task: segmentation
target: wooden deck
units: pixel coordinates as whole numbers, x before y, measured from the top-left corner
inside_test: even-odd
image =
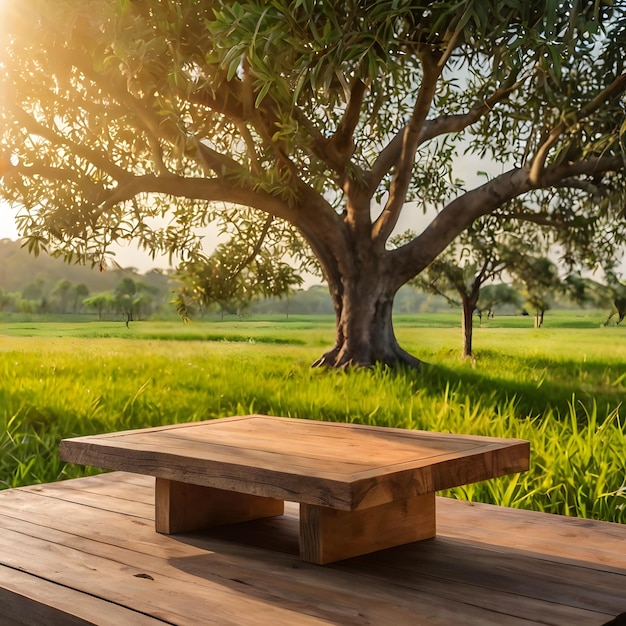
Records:
[[[105,475],[0,492],[0,624],[63,624],[136,625],[175,624],[264,625],[353,624],[391,625],[514,625],[519,624],[600,625],[626,610],[626,526],[438,499],[437,538],[321,567],[299,561],[297,507],[288,505],[284,517],[245,523],[208,532],[169,536],[154,533],[154,478],[117,472]]]

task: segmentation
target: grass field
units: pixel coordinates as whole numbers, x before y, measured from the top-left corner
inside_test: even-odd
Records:
[[[461,340],[457,314],[397,318],[395,327],[402,346],[431,364],[424,372],[374,370],[346,372],[313,370],[308,366],[332,341],[334,331],[332,318],[271,318],[185,324],[174,322],[108,323],[72,323],[13,322],[0,325],[0,485],[7,487],[77,476],[93,470],[61,464],[56,450],[61,437],[253,412],[431,430],[526,438],[531,441],[532,467],[528,473],[455,489],[455,497],[622,522],[626,522],[626,450],[623,400],[626,396],[626,327],[601,327],[602,315],[551,313],[544,328],[535,331],[529,318],[499,318],[475,330],[476,361],[463,363],[459,358]]]

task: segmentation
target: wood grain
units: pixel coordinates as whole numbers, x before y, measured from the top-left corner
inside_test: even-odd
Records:
[[[164,625],[161,620],[115,604],[103,599],[93,597],[15,569],[0,566],[0,621],[3,626],[21,625],[26,626],[40,625],[87,626],[95,624],[106,625],[134,624],[132,626],[153,626]]]

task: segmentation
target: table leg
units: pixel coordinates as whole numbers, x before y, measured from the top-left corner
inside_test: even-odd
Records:
[[[435,517],[435,493],[430,493],[365,509],[354,511],[343,511],[315,505],[300,504],[300,555],[303,560],[318,564],[324,564],[428,538],[434,537],[436,532]]]
[[[224,524],[241,522],[261,518],[282,515],[284,511],[284,502],[280,500],[228,491],[159,478],[157,478],[155,489],[155,524],[157,533],[171,534],[208,528]]]

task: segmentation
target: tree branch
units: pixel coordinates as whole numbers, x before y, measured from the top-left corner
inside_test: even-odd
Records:
[[[507,267],[508,263],[493,257],[489,259],[485,259],[484,263],[480,271],[476,276],[475,281],[480,286],[489,280],[493,279],[497,276]]]
[[[239,275],[254,259],[258,254],[268,233],[274,217],[272,214],[268,214],[260,235],[251,252],[236,268],[230,276],[231,279]]]
[[[338,127],[335,133],[328,143],[332,151],[337,153],[336,157],[339,165],[343,169],[354,151],[354,133],[359,121],[361,109],[367,89],[366,83],[359,79],[355,79],[350,90],[349,100],[346,109]]]
[[[466,113],[446,116],[442,116],[426,123],[421,139],[421,142],[427,141],[443,134],[447,134],[460,132],[480,120],[483,116],[491,111],[494,106],[508,98],[508,96],[525,82],[525,78],[516,80],[512,77],[485,100],[475,103]]]
[[[454,298],[444,290],[440,289],[436,282],[436,279],[429,281],[425,280],[421,280],[420,282],[423,288],[431,291],[434,295],[438,295],[446,300],[449,305],[458,306],[462,303],[460,301]]]
[[[234,78],[227,82],[219,90],[207,89],[201,92],[192,92],[188,99],[195,104],[208,108],[225,116],[241,130],[248,122],[252,125],[262,139],[276,154],[277,161],[284,166],[288,167],[293,173],[297,173],[297,169],[281,145],[277,142],[273,138],[279,118],[270,106],[266,106],[266,98],[262,104],[262,108],[253,107],[255,93],[252,90],[252,84],[248,72],[244,72],[244,81]],[[310,122],[299,110],[295,109],[294,114],[298,122],[302,123],[309,133],[313,140],[316,156],[327,162],[324,147],[328,141]],[[251,143],[251,136],[242,132],[242,136],[250,153]]]
[[[252,135],[245,123],[241,122],[236,124],[239,131],[245,144],[248,153],[251,172],[256,175],[260,175],[262,170],[258,160],[256,149]]]
[[[465,193],[448,204],[420,235],[404,246],[389,252],[389,256],[397,256],[399,269],[394,278],[401,285],[428,266],[458,235],[477,219],[494,211],[510,200],[532,189],[528,179],[528,172],[520,168],[515,168],[496,177],[475,189]]]
[[[201,91],[192,91],[187,101],[215,111],[226,116],[233,121],[246,122],[243,105],[244,98],[243,89],[239,81],[233,80],[223,83],[220,89],[207,88]]]
[[[546,161],[551,148],[555,145],[561,135],[567,130],[568,126],[564,121],[562,121],[552,129],[547,138],[537,151],[530,170],[530,179],[533,184],[540,187],[545,170]],[[626,73],[620,75],[606,88],[601,92],[592,100],[580,109],[575,115],[575,123],[578,123],[586,117],[595,111],[610,97],[622,93],[626,88]]]
[[[130,110],[136,117],[137,124],[146,134],[155,170],[159,175],[166,175],[170,173],[163,159],[163,151],[159,143],[159,139],[163,139],[171,144],[178,133],[174,125],[167,120],[157,116],[153,108],[149,107],[139,98],[128,92],[127,82],[118,75],[108,75],[104,81],[102,75],[95,72],[92,64],[85,62],[85,57],[75,55],[66,50],[63,54],[63,61],[69,66],[73,67],[101,90],[109,94],[116,100],[126,113]],[[88,108],[87,103],[84,108]]]
[[[192,95],[189,100],[211,109],[223,115],[240,128],[250,123],[264,143],[274,152],[277,166],[290,172],[294,180],[299,180],[299,172],[282,143],[274,139],[274,135],[278,127],[280,120],[272,105],[266,105],[267,99],[258,107],[253,106],[251,99],[255,97],[249,75],[244,74],[244,81],[234,78],[227,82],[225,87],[210,94],[205,91],[202,97]],[[245,143],[248,139],[242,135]]]
[[[600,176],[608,172],[626,171],[626,163],[622,156],[604,156],[551,166],[545,169],[542,178],[542,184],[538,187],[543,188],[561,186],[566,183],[570,186],[574,186],[572,180],[579,176]],[[530,172],[529,174],[529,182],[535,187],[537,186],[532,182]]]
[[[152,160],[156,173],[160,175],[167,175],[169,171],[163,159],[163,151],[158,139],[153,133],[148,133],[148,141],[152,155]]]
[[[420,137],[435,94],[436,85],[443,69],[438,63],[440,56],[429,52],[423,52],[421,56],[423,69],[423,78],[419,88],[411,119],[403,133],[400,154],[395,164],[396,170],[391,186],[388,200],[381,214],[374,224],[372,231],[372,238],[384,243],[396,225],[401,210],[404,203],[409,185],[416,152],[420,142]]]
[[[414,286],[430,292],[431,294],[441,296],[451,305],[459,305],[460,303],[447,293],[445,289],[440,288],[438,284],[439,279],[444,275],[444,271],[439,271],[435,277],[430,277],[427,279],[424,274],[421,274],[414,279]]]
[[[162,139],[171,145],[175,144],[180,135],[178,128],[157,116],[153,108],[145,105],[143,101],[130,93],[118,82],[108,81],[107,86],[108,92],[119,102],[133,111],[147,135],[148,142],[153,156],[153,163],[158,174],[166,176],[171,173],[164,162],[161,148],[157,140]],[[222,177],[226,171],[242,171],[242,166],[238,162],[225,155],[214,150],[202,143],[198,138],[193,137],[198,157],[197,161],[207,174],[207,168]],[[84,67],[82,63],[78,63],[76,67],[95,83],[99,85],[98,78],[88,66]]]
[[[241,187],[234,187],[217,179],[196,178],[192,177],[188,178],[174,175],[166,176],[143,175],[130,178],[113,190],[104,192],[98,204],[97,213],[102,214],[115,205],[130,200],[141,193],[157,193],[167,195],[211,202],[223,202],[257,209],[267,214],[293,222],[294,218],[293,210],[284,202],[270,194],[259,190],[253,190]]]
[[[26,127],[29,133],[40,136],[56,146],[64,146],[70,150],[70,152],[89,162],[106,173],[115,180],[120,181],[124,180],[129,174],[124,169],[111,162],[104,153],[101,153],[86,147],[84,144],[78,144],[66,137],[55,132],[49,128],[39,123],[29,114],[20,107],[12,107],[12,112],[16,118]]]
[[[198,157],[196,160],[202,165],[206,175],[208,175],[208,170],[213,171],[219,178],[223,178],[228,173],[239,173],[248,172],[242,165],[230,157],[215,150],[204,144],[199,139],[194,138],[196,152]]]
[[[511,76],[502,86],[486,99],[475,103],[467,113],[439,117],[432,120],[426,120],[419,137],[418,146],[436,137],[446,134],[460,132],[478,121],[497,104],[505,99],[520,86],[524,83],[525,79],[515,80],[516,76]],[[401,154],[403,137],[406,127],[399,131],[381,152],[373,166],[369,176],[370,189],[372,193],[395,163]]]
[[[474,277],[473,285],[479,284],[480,285],[483,281],[488,279],[489,275],[487,271],[489,267],[490,259],[485,259],[481,267],[479,272]]]
[[[513,168],[450,202],[420,235],[404,246],[389,252],[390,257],[396,257],[399,269],[394,278],[399,286],[427,267],[446,247],[450,242],[478,218],[491,213],[503,206],[509,201],[527,192],[538,188],[531,182],[529,170],[523,168]],[[625,171],[626,165],[621,157],[600,157],[574,163],[552,166],[545,171],[542,183],[543,188],[553,187],[564,181],[576,176],[598,176],[608,172]]]
[[[504,213],[503,215],[508,218],[522,221],[532,223],[543,226],[564,230],[574,227],[574,222],[569,223],[563,220],[558,220],[545,214],[534,213],[518,211]]]
[[[30,177],[39,175],[47,180],[61,181],[71,183],[80,186],[88,184],[92,187],[92,191],[98,191],[102,188],[97,186],[87,179],[80,175],[77,171],[67,168],[57,168],[37,162],[30,165],[24,165],[18,164],[10,168],[10,172]]]
[[[570,178],[572,179],[566,179],[553,186],[559,188],[565,188],[578,189],[586,192],[590,194],[598,194],[600,191],[599,187],[591,181],[582,179]]]

